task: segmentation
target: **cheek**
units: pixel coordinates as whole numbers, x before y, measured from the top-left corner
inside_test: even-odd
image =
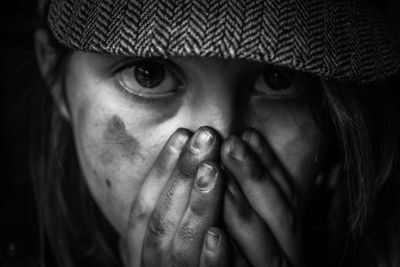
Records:
[[[317,126],[307,105],[308,104],[300,100],[282,105],[282,103],[269,103],[266,109],[259,106],[254,110],[255,118],[253,122],[254,127],[262,133],[280,160],[291,177],[295,186],[300,194],[307,195],[311,189],[324,161],[328,144],[328,137],[322,134],[321,130]]]
[[[76,119],[75,136],[78,154],[82,170],[90,191],[103,212],[116,229],[121,233],[125,230],[128,219],[131,204],[138,191],[145,176],[168,137],[156,129],[149,131],[144,128],[142,122],[130,115],[116,112],[107,112],[102,108],[87,104],[80,108]]]
[[[173,117],[176,111],[176,106],[172,105],[159,109],[150,109],[143,105],[137,104],[122,97],[115,87],[112,79],[104,79],[107,77],[109,63],[105,64],[103,58],[99,58],[95,54],[76,52],[71,56],[66,78],[67,94],[77,153],[82,172],[92,196],[105,216],[120,234],[124,234],[128,220],[131,203],[135,197],[147,173],[165,142],[177,127],[172,123],[166,122],[169,118]]]
[[[140,152],[140,148],[139,141],[133,136],[127,133],[125,124],[119,116],[114,115],[105,123],[106,127],[102,135],[102,139],[104,143],[105,147],[104,151],[100,154],[100,161],[103,166],[108,166],[112,165],[116,160],[117,162],[121,159],[130,159],[134,163],[139,157],[143,157]]]

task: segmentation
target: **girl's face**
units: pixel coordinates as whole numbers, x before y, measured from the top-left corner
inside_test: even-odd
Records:
[[[105,215],[120,234],[126,230],[131,205],[143,180],[166,141],[179,128],[184,128],[194,131],[201,126],[210,126],[217,130],[223,138],[240,133],[248,127],[258,130],[270,145],[288,172],[301,198],[306,199],[310,194],[326,153],[327,139],[321,132],[313,119],[308,102],[303,92],[309,86],[297,74],[284,72],[252,62],[203,58],[173,58],[168,60],[152,59],[139,59],[124,57],[114,57],[74,51],[68,61],[65,82],[70,121],[73,128],[81,168],[92,195]]]

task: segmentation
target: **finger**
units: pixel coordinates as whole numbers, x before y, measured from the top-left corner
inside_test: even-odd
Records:
[[[148,220],[160,195],[177,163],[180,154],[191,134],[188,130],[182,129],[178,129],[165,144],[151,169],[145,178],[143,183],[131,207],[128,230],[128,247],[130,252],[129,261],[131,262],[131,266],[139,266],[141,258],[142,243]]]
[[[281,163],[274,153],[269,145],[260,134],[255,130],[250,128],[245,130],[241,136],[243,140],[251,149],[254,152],[266,171],[273,177],[285,194],[285,195],[291,203],[293,207],[297,207],[298,203],[296,194],[292,183],[290,182],[289,175],[282,165]]]
[[[205,234],[200,260],[200,267],[228,267],[232,266],[232,255],[231,248],[228,236],[221,230],[215,227],[211,227]]]
[[[144,238],[143,243],[142,257],[144,261],[151,263],[160,259],[163,255],[163,251],[167,250],[170,244],[188,203],[191,190],[198,165],[203,161],[208,160],[212,161],[217,159],[221,141],[216,131],[208,127],[201,127],[194,135],[184,148],[181,154],[174,170],[150,217]],[[156,265],[161,263],[155,262]]]
[[[252,266],[250,264],[244,257],[240,252],[239,250],[233,241],[231,239],[230,245],[231,243],[231,249],[233,252],[231,258],[232,256],[232,266],[237,267],[248,267]]]
[[[297,246],[300,234],[298,230],[295,213],[289,202],[276,182],[264,169],[254,154],[239,137],[230,137],[224,143],[221,150],[222,163],[226,166],[235,178],[243,192],[251,207],[270,228],[277,240],[279,245],[287,255],[291,261],[297,261],[298,256]]]
[[[189,203],[175,235],[171,249],[171,255],[169,259],[174,266],[176,260],[188,266],[198,266],[204,235],[207,229],[212,226],[217,224],[218,218],[220,211],[222,200],[223,178],[222,171],[217,164],[210,162],[203,162],[199,166],[194,185],[190,197]]]
[[[286,259],[281,252],[280,247],[268,226],[257,213],[252,210],[244,195],[240,191],[234,180],[228,180],[228,189],[226,190],[224,202],[224,219],[227,231],[234,240],[240,250],[245,256],[252,266],[282,266],[281,264],[285,263]]]

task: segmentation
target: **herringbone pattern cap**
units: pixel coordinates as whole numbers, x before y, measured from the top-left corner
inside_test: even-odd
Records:
[[[184,56],[217,57],[227,59],[244,59],[278,65],[328,78],[351,82],[365,83],[384,79],[400,70],[400,54],[399,47],[387,30],[383,22],[372,8],[364,4],[362,0],[52,0],[48,17],[50,27],[55,37],[62,45],[75,49],[93,52],[144,57],[167,57]]]

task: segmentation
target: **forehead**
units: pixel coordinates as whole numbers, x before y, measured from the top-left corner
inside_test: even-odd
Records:
[[[171,57],[167,58],[153,57],[144,57],[122,56],[97,53],[91,53],[75,50],[69,60],[73,66],[81,68],[85,66],[95,70],[120,64],[142,61],[151,61],[160,62],[168,64],[169,63],[180,70],[179,71],[187,73],[206,74],[213,75],[217,74],[222,75],[245,75],[260,71],[260,69],[267,65],[258,62],[238,59],[223,59],[212,57],[201,57],[197,56],[183,57]]]

